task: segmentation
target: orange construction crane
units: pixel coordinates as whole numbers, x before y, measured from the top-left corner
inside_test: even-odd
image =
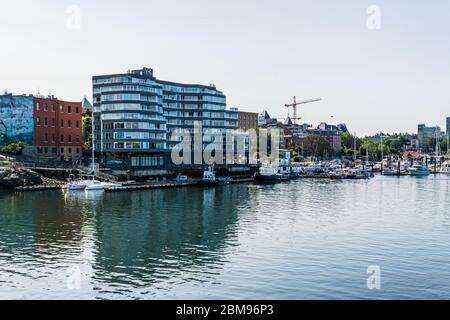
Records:
[[[294,95],[293,102],[294,103],[289,104],[285,104],[285,107],[289,108],[292,107],[293,109],[293,116],[292,121],[293,119],[294,123],[297,123],[297,120],[300,119],[297,115],[297,106],[302,104],[306,104],[321,101],[322,99],[323,98],[309,99],[310,100],[297,101],[296,97]]]

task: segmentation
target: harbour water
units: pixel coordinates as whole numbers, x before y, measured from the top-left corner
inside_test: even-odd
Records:
[[[446,176],[432,176],[424,178],[378,176],[373,179],[356,181],[299,180],[273,185],[238,184],[204,189],[195,187],[117,193],[98,193],[47,191],[28,193],[0,192],[0,298],[29,299],[237,299],[450,299],[450,178]],[[381,271],[381,289],[369,290],[367,284],[369,266],[378,266]]]

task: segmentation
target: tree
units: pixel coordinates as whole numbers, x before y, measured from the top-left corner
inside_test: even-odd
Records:
[[[86,149],[90,149],[92,146],[92,115],[89,113],[85,113],[82,117],[82,128],[83,148]]]
[[[334,154],[334,151],[331,145],[324,137],[317,135],[309,135],[303,140],[303,144],[305,151],[306,151],[311,155],[315,157],[317,156],[319,157],[323,157],[330,156]]]
[[[341,133],[341,138],[343,149],[349,149],[354,150],[355,140],[356,138],[356,149],[359,149],[363,143],[363,140],[353,135],[348,132]]]
[[[26,147],[26,143],[22,142],[17,142],[19,143],[14,143],[7,145],[0,149],[1,152],[8,154],[14,155],[18,155],[22,154],[23,149]]]

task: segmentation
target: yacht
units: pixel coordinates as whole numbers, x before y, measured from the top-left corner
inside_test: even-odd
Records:
[[[409,172],[411,175],[412,176],[426,176],[430,175],[430,171],[426,165],[422,164],[414,164],[410,169],[409,167]]]

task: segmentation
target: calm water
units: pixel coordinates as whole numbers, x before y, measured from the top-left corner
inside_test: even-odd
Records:
[[[263,186],[249,184],[225,186],[214,189],[189,188],[112,194],[47,192],[17,194],[0,192],[0,298],[74,299],[127,299],[132,298],[193,299],[319,299],[328,298],[335,299],[450,298],[450,179],[446,177],[410,178],[377,177],[369,181],[333,181],[301,180],[283,184]],[[381,267],[381,290],[367,290],[367,268],[370,264]],[[75,281],[78,269],[81,281]]]

